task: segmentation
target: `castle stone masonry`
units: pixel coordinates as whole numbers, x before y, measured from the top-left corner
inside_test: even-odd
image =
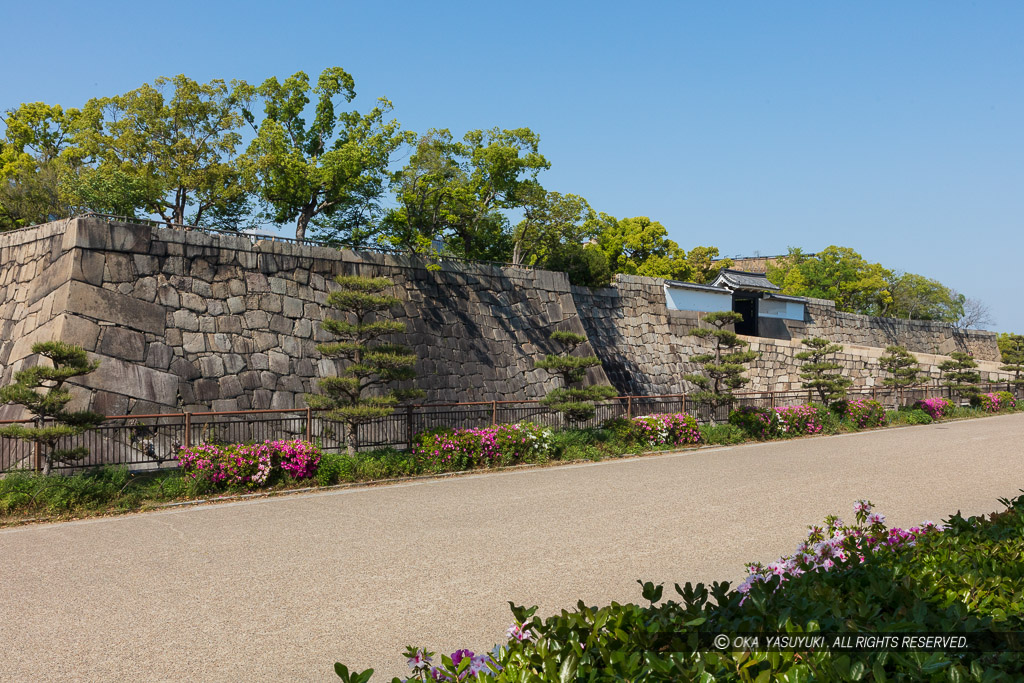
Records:
[[[579,353],[599,355],[604,367],[590,370],[588,382],[610,382],[625,394],[681,393],[689,388],[680,377],[698,369],[687,360],[700,349],[689,332],[700,323],[701,313],[668,309],[665,280],[618,275],[612,287],[595,290],[571,287],[563,273],[445,261],[436,266],[418,257],[347,251],[239,236],[112,222],[99,217],[79,217],[0,235],[0,382],[7,383],[15,370],[37,361],[30,349],[35,342],[59,339],[82,346],[101,362],[99,370],[81,379],[75,404],[108,414],[302,407],[317,378],[337,372],[333,361],[321,359],[315,345],[329,339],[318,324],[331,311],[323,306],[336,274],[391,277],[402,306],[391,313],[408,331],[396,339],[416,349],[418,381],[429,402],[483,401],[541,397],[556,385],[549,373],[534,368],[533,362],[558,349],[547,337],[556,329],[588,334],[590,341]],[[870,386],[878,375],[877,360],[886,344],[900,343],[915,351],[934,376],[942,356],[958,348],[971,349],[988,378],[1001,379],[994,333],[973,331],[953,335],[948,325],[872,318],[836,312],[832,302],[810,299],[804,320],[774,321],[748,340],[763,356],[750,367],[751,390],[800,388],[794,355],[802,337],[820,335],[846,345],[842,360],[858,385]],[[16,417],[15,407],[0,408],[0,417]]]

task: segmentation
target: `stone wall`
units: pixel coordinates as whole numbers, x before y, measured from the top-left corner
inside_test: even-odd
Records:
[[[694,389],[682,377],[700,370],[687,360],[694,355],[708,351],[690,332],[700,324],[701,314],[670,310],[665,306],[664,279],[617,275],[612,287],[595,290],[573,287],[573,294],[589,338],[596,349],[609,378],[620,392],[636,394],[678,394]],[[791,339],[770,339],[762,337],[744,337],[760,355],[746,374],[752,380],[745,391],[783,391],[803,388],[798,375],[800,362],[793,356],[804,348],[799,340],[805,336],[825,336],[845,345],[844,352],[837,357],[856,387],[872,387],[882,374],[877,360],[884,352],[883,346],[893,343],[887,335],[892,331],[895,340],[908,344],[918,357],[923,369],[937,381],[939,374],[937,366],[946,357],[929,353],[935,345],[954,350],[961,341],[974,351],[977,358],[998,359],[994,333],[972,331],[953,341],[948,327],[930,323],[899,321],[836,313],[832,302],[811,300],[809,320],[787,326]],[[980,360],[983,379],[1000,380],[1009,376],[998,370],[999,363],[994,360]]]
[[[96,372],[80,379],[74,407],[88,407],[107,414],[301,407],[319,377],[336,374],[333,361],[321,359],[315,344],[328,339],[319,326],[335,274],[389,276],[402,305],[391,312],[408,330],[394,339],[412,346],[418,354],[416,383],[432,402],[484,401],[540,397],[557,384],[546,371],[534,369],[534,362],[555,349],[548,337],[554,329],[586,333],[594,347],[584,344],[578,353],[599,355],[604,367],[589,371],[588,382],[612,382],[623,394],[675,394],[693,389],[681,377],[700,370],[689,358],[706,350],[689,333],[700,323],[700,314],[666,309],[663,280],[619,275],[612,287],[593,291],[569,286],[565,274],[449,261],[438,264],[412,257],[353,252],[238,236],[156,228],[86,217],[0,235],[0,382],[7,383],[15,370],[37,360],[30,352],[34,342],[60,339],[83,346],[102,364]],[[804,334],[827,336],[847,345],[841,360],[858,386],[872,386],[878,376],[879,347],[897,340],[914,349],[933,375],[942,357],[920,353],[947,352],[961,343],[979,358],[998,358],[993,333],[972,332],[954,340],[945,326],[873,319],[836,313],[830,302],[811,301],[808,320],[782,328],[792,339],[748,338],[762,355],[749,371],[751,391],[800,388],[795,355]],[[1003,378],[994,361],[981,363],[986,378]],[[0,409],[0,419],[19,416],[10,405]]]
[[[428,401],[447,402],[542,396],[555,385],[547,371],[533,369],[533,360],[556,350],[547,337],[556,328],[584,333],[564,273],[444,262],[436,272],[420,259],[265,241],[252,242],[248,236],[217,235],[110,222],[97,218],[79,218],[0,237],[0,272],[4,273],[0,381],[6,382],[25,361],[34,362],[30,349],[35,341],[60,339],[81,345],[102,362],[98,370],[82,379],[77,404],[108,414],[299,407],[318,377],[336,373],[333,361],[321,359],[315,344],[329,339],[317,324],[328,311],[323,305],[337,273],[392,277],[395,296],[404,303],[392,316],[407,325],[407,333],[393,339],[413,346],[419,355],[417,386],[426,390]],[[591,370],[590,381],[607,382],[602,370]],[[580,353],[594,353],[586,344]]]

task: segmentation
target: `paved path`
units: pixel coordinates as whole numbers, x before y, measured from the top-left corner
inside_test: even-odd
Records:
[[[867,496],[897,526],[939,518],[950,512],[989,513],[1024,485],[1024,414],[940,425],[699,451],[684,454],[454,478],[60,524],[21,527],[0,532],[0,679],[7,681],[82,680],[331,680],[336,659],[393,676],[405,668],[398,654],[410,642],[450,651],[457,646],[487,649],[500,639],[510,620],[506,601],[540,605],[542,615],[573,606],[579,597],[592,604],[640,600],[635,578],[665,582],[742,578],[745,561],[775,559],[802,539],[805,526],[832,512],[850,516],[852,500]]]

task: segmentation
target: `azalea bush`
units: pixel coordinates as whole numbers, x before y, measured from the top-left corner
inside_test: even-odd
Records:
[[[877,400],[867,399],[855,399],[843,401],[843,417],[858,428],[866,428],[881,427],[887,425],[887,417],[884,407]]]
[[[1002,411],[1015,409],[1017,404],[1015,397],[1011,392],[1004,391],[977,394],[971,397],[970,401],[972,406],[980,408],[986,412],[996,413]]]
[[[934,420],[938,420],[943,417],[947,417],[953,414],[955,408],[952,402],[944,398],[938,397],[932,397],[915,402],[913,407],[924,411]]]
[[[767,565],[752,564],[750,578],[735,590],[727,583],[675,585],[674,599],[663,599],[663,586],[641,582],[642,604],[578,605],[576,609],[541,620],[535,608],[511,607],[514,623],[505,642],[483,657],[462,650],[436,661],[424,650],[411,649],[405,654],[414,680],[522,681],[526,680],[761,681],[933,680],[1018,681],[1024,666],[1024,653],[1017,651],[1014,632],[1024,631],[1024,495],[1007,503],[1008,511],[985,518],[951,516],[944,525],[926,523],[905,529],[890,529],[868,501],[858,501],[854,508],[856,523],[848,526],[832,516],[813,528],[794,554]],[[839,633],[855,635],[953,633],[980,634],[1006,647],[989,652],[958,650],[925,652],[833,651],[825,647],[791,653],[715,647],[715,634],[758,633]],[[335,669],[346,683],[368,680],[373,671],[351,672],[337,664]]]
[[[481,429],[452,429],[444,428],[426,431],[417,436],[412,451],[413,456],[427,472],[455,471],[475,468],[531,462],[542,462],[548,459],[552,450],[551,430],[546,427],[530,423],[521,423],[510,425],[498,425]]]
[[[234,444],[228,445],[202,444],[181,448],[178,454],[178,463],[185,477],[198,480],[203,479],[218,488],[245,488],[252,489],[266,486],[275,474],[284,473],[296,480],[314,476],[322,456],[318,448],[309,442],[280,440],[253,444]]]
[[[649,447],[665,446],[666,445],[675,446],[701,443],[702,436],[697,424],[696,418],[685,413],[655,414],[635,417],[630,420],[628,438],[634,442]]]
[[[760,408],[749,406],[744,406],[730,414],[730,422],[742,428],[753,437],[762,439],[819,434],[824,430],[826,421],[828,419],[827,410],[820,406],[809,404],[803,405],[783,406],[772,408]]]

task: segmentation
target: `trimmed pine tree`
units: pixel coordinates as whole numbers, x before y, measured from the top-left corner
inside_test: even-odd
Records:
[[[886,355],[879,357],[879,365],[890,376],[883,379],[883,385],[896,388],[899,394],[900,404],[903,403],[903,390],[922,384],[921,370],[916,357],[904,347],[896,345],[886,347]]]
[[[321,322],[321,328],[340,339],[335,342],[318,344],[317,348],[323,357],[337,359],[346,363],[339,376],[321,378],[318,383],[322,393],[306,395],[307,403],[313,409],[326,409],[328,418],[345,425],[345,441],[348,454],[353,457],[358,447],[358,429],[360,425],[392,414],[398,402],[424,396],[424,392],[417,389],[385,389],[390,383],[415,379],[416,354],[403,345],[381,342],[382,337],[404,332],[405,326],[400,322],[380,318],[384,313],[401,302],[384,291],[394,285],[390,279],[340,275],[334,279],[339,288],[328,294],[326,305],[343,313],[339,319],[327,318]]]
[[[1002,360],[1004,364],[999,369],[1014,373],[1014,377],[1010,382],[1019,386],[1024,384],[1024,380],[1021,376],[1024,371],[1024,335],[1012,334],[1000,335],[999,344]]]
[[[19,439],[37,446],[42,460],[43,475],[49,474],[54,463],[76,461],[89,454],[87,447],[58,448],[58,443],[64,439],[82,434],[98,426],[105,418],[97,413],[89,411],[68,412],[65,408],[72,398],[70,391],[63,385],[70,379],[93,372],[99,365],[99,361],[89,361],[86,351],[77,346],[58,341],[37,343],[32,346],[32,352],[50,360],[52,366],[39,365],[15,372],[12,383],[0,389],[0,403],[23,405],[34,417],[33,427],[17,424],[0,427],[0,436]]]
[[[742,314],[731,311],[720,311],[706,314],[702,320],[713,328],[697,328],[691,334],[700,339],[711,342],[712,352],[693,356],[690,361],[702,364],[704,374],[687,375],[682,378],[700,388],[690,395],[699,403],[709,406],[711,424],[716,424],[715,414],[719,407],[732,404],[735,400],[733,392],[751,381],[741,374],[746,370],[744,366],[760,356],[757,352],[746,350],[748,343],[740,339],[736,333],[724,327],[743,321]]]
[[[850,379],[842,375],[843,366],[834,360],[834,355],[842,351],[844,347],[819,337],[801,340],[808,350],[795,354],[795,358],[803,362],[800,372],[803,387],[816,390],[822,403],[827,406],[844,398],[847,390],[853,383]]]
[[[960,396],[967,399],[979,393],[978,382],[980,382],[980,373],[976,370],[978,366],[971,355],[960,351],[950,353],[951,360],[941,362],[939,368],[943,375],[943,383]]]
[[[604,400],[615,396],[617,392],[613,387],[602,385],[580,386],[585,377],[587,368],[601,366],[601,361],[595,356],[579,356],[573,355],[577,348],[588,340],[586,336],[566,331],[551,332],[550,338],[564,347],[564,352],[560,354],[549,354],[542,360],[535,363],[535,367],[560,376],[564,386],[552,390],[541,400],[542,404],[562,414],[570,421],[586,421],[596,414],[596,401]]]

